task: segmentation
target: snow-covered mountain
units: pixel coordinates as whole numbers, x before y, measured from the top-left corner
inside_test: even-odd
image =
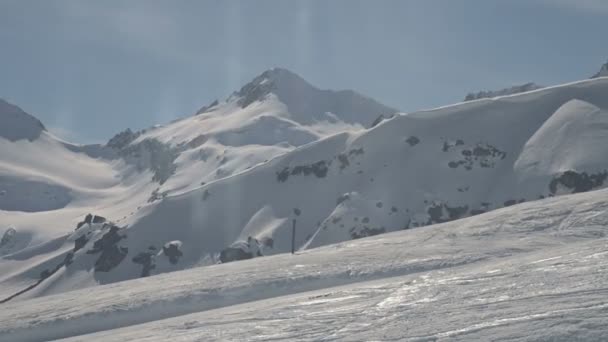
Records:
[[[0,244],[0,299],[16,301],[199,266],[288,252],[291,248],[292,228],[296,226],[295,246],[299,251],[383,233],[446,222],[528,201],[603,188],[608,172],[604,145],[608,147],[608,78],[599,78],[508,96],[470,101],[427,111],[393,115],[395,111],[355,92],[319,90],[285,69],[272,69],[262,74],[223,101],[210,104],[193,116],[138,132],[127,130],[115,136],[105,146],[77,146],[61,141],[42,129],[36,139],[0,139],[0,223],[6,232]],[[381,116],[389,119],[371,124]]]

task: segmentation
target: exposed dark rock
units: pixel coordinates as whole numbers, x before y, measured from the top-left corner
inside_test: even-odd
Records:
[[[340,153],[337,158],[340,163],[339,168],[342,170],[350,165],[349,160],[347,155],[343,153]]]
[[[350,194],[346,193],[338,197],[336,201],[336,205],[339,205],[345,201],[350,199]]]
[[[88,241],[89,240],[85,237],[87,236],[83,234],[74,241],[74,247],[73,251],[75,252],[81,249],[85,246]]]
[[[209,138],[205,135],[203,135],[201,134],[188,142],[186,145],[188,148],[193,149],[191,148],[196,148],[204,144],[208,139]]]
[[[449,161],[451,162],[448,162],[448,166],[451,168],[456,168],[462,163],[461,161],[457,162],[453,161]]]
[[[514,94],[530,91],[542,88],[543,87],[531,82],[530,83],[526,83],[522,85],[519,85],[508,88],[501,89],[496,91],[482,91],[475,93],[470,93],[465,96],[464,101],[468,101],[485,98],[489,98]]]
[[[487,210],[479,209],[473,209],[470,211],[470,215],[473,216],[485,213],[486,211]]]
[[[440,203],[434,203],[427,208],[427,214],[429,215],[429,219],[427,220],[426,224],[442,223],[458,219],[465,216],[469,210],[468,205],[459,206],[451,207],[449,205]]]
[[[286,167],[279,172],[277,172],[277,180],[280,182],[285,182],[288,178],[290,173],[289,168],[290,167]]]
[[[292,168],[291,172],[289,167],[284,168],[279,172],[277,172],[277,180],[280,182],[285,182],[290,175],[302,175],[307,176],[313,174],[318,178],[323,178],[327,175],[329,164],[326,160],[322,160],[309,165],[299,165]]]
[[[109,231],[96,241],[94,243],[92,249],[86,252],[88,254],[94,254],[101,253],[101,254],[95,263],[95,272],[108,272],[121,263],[128,253],[128,248],[124,247],[120,247],[117,245],[119,241],[126,237],[118,233],[120,228],[111,224]]]
[[[517,200],[511,199],[506,201],[505,200],[504,205],[506,207],[511,206],[517,204]]]
[[[153,190],[150,196],[147,201],[148,203],[152,203],[158,200],[160,200],[164,199],[168,195],[168,191],[163,191],[161,194],[159,191],[160,188],[155,188],[157,189]]]
[[[4,233],[1,239],[0,240],[0,248],[3,247],[8,246],[14,243],[14,237],[16,236],[17,232],[15,228],[9,227]]]
[[[213,102],[206,106],[201,107],[196,113],[195,115],[199,115],[207,112],[214,107],[216,107],[219,103],[217,99],[213,101]]]
[[[454,143],[445,141],[442,149],[445,152],[457,147],[461,149],[460,154],[462,155],[463,159],[448,162],[448,166],[451,168],[457,168],[462,166],[467,170],[472,170],[475,165],[476,165],[482,168],[491,168],[495,167],[495,163],[500,160],[504,160],[506,157],[506,153],[489,144],[485,144],[479,143],[472,147],[468,148],[464,147],[464,141],[459,139]]]
[[[273,248],[274,248],[274,240],[270,237],[266,237],[261,240],[262,245],[266,247]]]
[[[203,191],[202,201],[206,201],[210,196],[211,195],[208,189],[205,189],[204,193]]]
[[[411,136],[407,138],[406,141],[409,145],[413,147],[414,146],[420,143],[420,139],[418,137],[414,136]]]
[[[384,227],[380,227],[376,228],[364,226],[362,229],[358,230],[355,228],[351,228],[350,230],[350,234],[352,239],[356,239],[377,235],[382,234],[386,232],[386,230]]]
[[[119,133],[110,139],[106,145],[107,146],[114,149],[120,150],[128,145],[142,134],[141,132],[132,132],[130,128],[127,128],[126,130]]]
[[[163,254],[168,257],[171,264],[176,264],[179,260],[183,254],[181,250],[181,245],[182,245],[181,241],[173,241],[166,243],[163,247]]]
[[[106,222],[106,218],[104,217],[95,215],[92,220],[92,223],[96,224],[101,223],[102,223]]]
[[[467,205],[462,206],[450,207],[448,205],[444,205],[444,208],[447,210],[448,214],[449,220],[454,220],[463,217],[468,212],[469,208]]]
[[[604,77],[608,76],[608,62],[604,63],[606,64],[603,64],[599,71],[590,78],[594,79],[592,78]]]
[[[364,150],[362,146],[361,148],[355,149],[351,149],[348,153],[349,156],[357,155],[361,155],[364,154]]]
[[[433,204],[427,209],[427,213],[429,217],[427,224],[430,224],[444,222],[443,215],[443,205],[441,204]]]
[[[575,171],[566,171],[552,180],[549,185],[550,194],[555,195],[558,190],[558,186],[561,186],[571,190],[571,193],[576,193],[585,192],[604,185],[605,180],[608,176],[608,172],[605,171],[594,174],[588,174],[585,172],[579,173]]]
[[[268,81],[263,81],[269,78],[269,71],[263,73],[255,78],[249,83],[244,86],[235,94],[240,97],[237,103],[240,107],[244,108],[248,106],[254,102],[263,100],[264,98],[276,88],[274,82]]]
[[[65,257],[63,263],[66,267],[70,265],[71,265],[72,261],[73,263],[74,252],[68,252]]]
[[[384,115],[380,114],[382,115],[380,115],[374,120],[370,126],[370,128],[372,128],[376,126],[385,119]]]
[[[174,147],[163,143],[156,139],[148,138],[136,144],[129,145],[120,150],[119,155],[128,162],[136,165],[139,170],[148,169],[154,172],[152,180],[158,182],[162,185],[175,171],[177,167],[174,163],[180,152],[184,150],[184,147]]]
[[[91,224],[93,217],[93,215],[89,213],[85,217],[84,222],[88,224]]]
[[[237,247],[228,247],[220,252],[220,262],[224,263],[241,260],[244,260],[253,258],[253,254],[242,249]]]
[[[147,252],[141,252],[136,256],[132,258],[132,262],[138,264],[142,265],[142,268],[141,277],[146,277],[150,275],[151,270],[155,269],[156,266],[155,263],[154,253],[149,251],[145,251]]]

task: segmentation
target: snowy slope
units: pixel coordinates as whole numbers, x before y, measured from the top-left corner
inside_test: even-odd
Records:
[[[608,115],[608,78],[599,78],[509,96],[471,101],[427,111],[397,115],[369,129],[364,128],[387,108],[354,93],[317,90],[286,70],[276,69],[262,74],[226,100],[206,107],[200,114],[141,132],[123,131],[98,151],[57,142],[58,150],[82,164],[81,170],[107,170],[89,175],[84,185],[57,181],[44,183],[65,186],[71,196],[65,207],[31,213],[2,209],[0,221],[10,236],[22,234],[20,246],[7,242],[0,264],[0,298],[9,298],[33,285],[10,302],[219,262],[256,256],[283,253],[291,249],[292,221],[296,220],[296,247],[300,251],[377,234],[455,220],[526,201],[604,188],[608,169],[603,146],[608,146],[605,123]],[[109,222],[85,222],[86,213],[104,216]],[[294,95],[301,92],[311,103],[299,103]],[[55,178],[61,178],[67,171],[57,169]],[[16,169],[12,156],[5,167]],[[12,147],[18,142],[2,142]]]
[[[482,340],[495,339],[568,341],[573,340],[600,341],[608,332],[605,324],[607,248],[606,229],[608,218],[607,189],[522,204],[462,220],[342,243],[301,252],[193,269],[23,301],[4,303],[0,312],[0,340],[35,341],[72,337],[74,341],[102,340],[107,341],[156,341],[179,338],[186,341],[213,340],[264,341],[269,339],[310,341],[319,340]]]
[[[127,130],[116,135],[104,146],[80,146],[61,141],[47,132],[39,121],[15,106],[3,102],[1,122],[8,124],[0,142],[0,231],[5,242],[0,245],[0,256],[5,255],[0,265],[2,288],[0,297],[5,298],[46,278],[60,268],[75,252],[75,241],[93,242],[110,230],[100,222],[74,232],[82,223],[88,213],[103,215],[122,227],[137,221],[140,211],[171,194],[179,194],[244,171],[303,145],[346,130],[361,130],[380,115],[394,114],[395,110],[351,91],[319,90],[291,72],[281,69],[273,69],[265,72],[224,101],[207,106],[196,115],[138,132]],[[141,272],[139,263],[135,274],[128,272],[122,275],[90,274],[92,266],[104,257],[86,255],[89,250],[82,250],[83,256],[77,255],[76,262],[69,265],[74,271],[67,274],[70,282],[59,287],[64,290],[136,276]],[[160,260],[155,264],[156,271],[181,269],[184,265],[174,265],[175,256],[163,266]],[[178,237],[167,228],[167,240],[154,240],[155,254],[168,242]],[[80,268],[87,271],[85,276],[73,276]],[[117,257],[124,259],[124,254],[115,250]],[[187,234],[178,236],[186,240],[192,237]],[[190,257],[190,264],[200,261]],[[152,254],[146,245],[143,252]]]

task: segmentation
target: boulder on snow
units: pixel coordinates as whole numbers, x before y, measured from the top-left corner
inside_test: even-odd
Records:
[[[178,240],[174,240],[176,241],[171,241],[166,243],[163,247],[163,254],[167,256],[168,257],[171,264],[176,264],[179,260],[179,259],[183,254],[181,250],[182,242]]]

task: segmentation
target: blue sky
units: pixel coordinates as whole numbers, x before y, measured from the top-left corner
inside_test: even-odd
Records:
[[[119,1],[57,0],[0,0],[0,96],[38,117],[52,130],[61,136],[76,142],[101,142],[127,127],[139,129],[188,115],[217,98],[222,99],[261,72],[275,66],[285,67],[297,73],[318,87],[336,89],[350,88],[404,111],[440,106],[461,100],[467,92],[505,87],[530,81],[550,85],[586,78],[597,71],[608,58],[608,0],[402,0],[264,1],[190,0],[170,1],[140,0]]]

